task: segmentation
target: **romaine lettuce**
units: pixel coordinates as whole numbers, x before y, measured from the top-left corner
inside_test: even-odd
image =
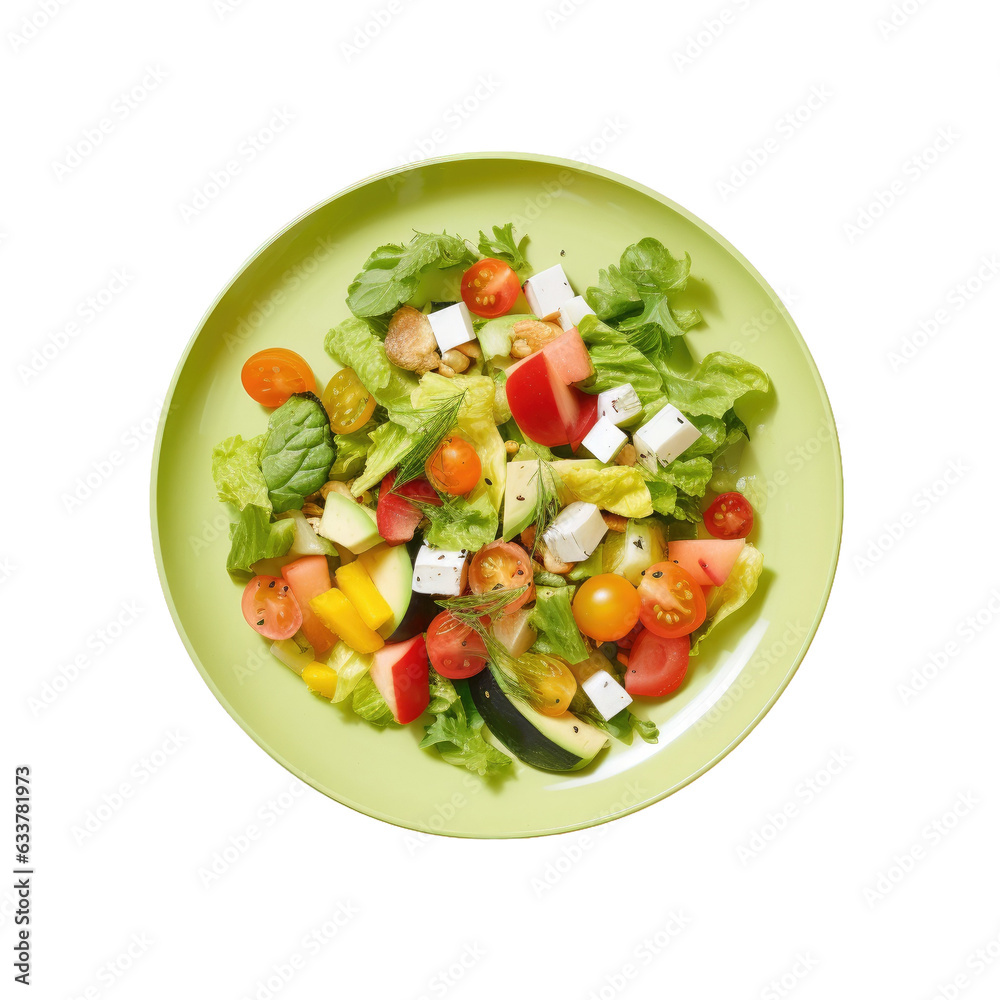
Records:
[[[295,522],[290,519],[270,523],[270,510],[254,505],[249,505],[240,512],[238,520],[230,525],[230,550],[227,560],[227,569],[230,573],[241,572],[252,572],[251,566],[260,560],[282,556],[288,553],[295,535]]]
[[[499,522],[497,510],[493,507],[486,493],[482,491],[474,501],[461,497],[447,500],[439,507],[427,505],[423,510],[430,523],[424,532],[424,541],[435,547],[450,550],[464,549],[474,552],[495,539]]]
[[[535,605],[528,622],[537,633],[537,638],[532,648],[533,652],[558,656],[573,664],[583,662],[591,655],[583,640],[572,611],[573,589],[566,587],[561,588],[537,587]]]
[[[643,471],[637,467],[602,465],[596,461],[582,460],[558,460],[551,464],[562,483],[561,498],[564,503],[576,500],[593,503],[602,509],[628,518],[640,518],[653,514],[653,506]]]
[[[260,455],[266,435],[262,434],[246,441],[239,435],[228,438],[213,449],[211,463],[212,476],[221,501],[232,503],[239,511],[251,504],[270,511],[271,506],[268,496],[268,488],[260,467]]]
[[[682,376],[669,371],[662,371],[664,385],[669,402],[690,416],[707,415],[723,419],[739,398],[751,391],[767,392],[770,384],[767,375],[759,368],[735,355],[723,352],[715,352],[706,356],[690,376]]]

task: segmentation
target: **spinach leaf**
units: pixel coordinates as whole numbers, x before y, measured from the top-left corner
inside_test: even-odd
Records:
[[[334,458],[333,440],[327,413],[315,395],[306,393],[294,395],[271,414],[267,436],[261,454],[261,467],[275,513],[300,508],[305,497],[319,490],[326,481]]]

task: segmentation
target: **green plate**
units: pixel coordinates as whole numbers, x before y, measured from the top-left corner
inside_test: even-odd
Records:
[[[185,351],[172,383],[156,443],[152,488],[153,537],[162,585],[179,632],[203,678],[229,713],[264,750],[300,778],[345,805],[406,828],[467,837],[519,837],[570,831],[619,817],[663,798],[703,773],[740,742],[773,704],[802,660],[825,608],[836,566],[842,525],[842,473],[833,416],[819,374],[801,337],[775,293],[741,255],[716,233],[667,198],[615,174],[551,157],[501,153],[451,157],[397,170],[362,182],[306,213],[257,252],[215,302]],[[579,292],[629,244],[650,235],[694,259],[689,303],[700,307],[707,322],[687,337],[696,356],[720,349],[742,354],[769,372],[775,389],[741,410],[753,436],[740,465],[765,495],[753,539],[764,553],[766,573],[752,602],[716,630],[674,697],[638,706],[661,727],[659,744],[615,745],[585,771],[560,776],[515,764],[507,779],[492,786],[418,748],[421,726],[381,732],[310,695],[297,677],[270,657],[265,644],[243,623],[239,587],[226,574],[227,521],[208,472],[211,448],[230,434],[257,435],[265,426],[265,414],[241,389],[240,369],[247,356],[268,346],[286,346],[306,356],[321,383],[335,370],[321,346],[327,329],[347,316],[346,288],[373,247],[406,240],[413,229],[467,234],[512,220],[530,238],[529,259],[539,270],[559,261]]]

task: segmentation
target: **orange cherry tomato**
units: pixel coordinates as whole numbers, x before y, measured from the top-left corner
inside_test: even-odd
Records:
[[[514,613],[535,597],[534,582],[530,558],[525,550],[519,545],[498,540],[485,545],[473,558],[469,572],[469,584],[473,594],[480,595],[499,590],[520,588],[527,585],[528,590],[503,608],[503,614]]]
[[[457,436],[449,435],[442,440],[425,464],[425,475],[437,489],[452,496],[462,496],[470,492],[478,483],[482,473],[481,461],[474,447],[466,440]]]
[[[376,405],[375,399],[358,378],[352,369],[346,368],[339,371],[331,378],[322,395],[322,403],[327,412],[333,432],[337,434],[348,434],[360,429],[371,417]]]
[[[573,601],[572,609],[575,620],[582,633],[599,642],[615,641],[628,635],[635,627],[639,619],[641,601],[637,591],[628,580],[615,574],[601,574],[590,578],[581,585]]]
[[[275,408],[285,403],[292,394],[317,391],[315,378],[307,362],[297,353],[281,348],[271,348],[256,353],[245,362],[241,374],[241,380],[244,388],[255,401],[265,406]]]
[[[640,617],[647,630],[662,638],[677,638],[688,635],[701,625],[706,617],[706,602],[704,592],[679,565],[669,562],[659,562],[643,571],[638,591],[641,602]]]
[[[470,311],[485,318],[495,318],[506,314],[514,305],[521,291],[520,283],[516,273],[506,262],[493,258],[484,258],[468,269],[463,276],[461,284],[461,291],[463,299]]]

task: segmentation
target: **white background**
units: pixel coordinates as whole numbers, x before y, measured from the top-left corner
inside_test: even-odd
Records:
[[[969,0],[846,0],[834,5],[799,0],[514,2],[182,0],[158,4],[10,0],[0,16],[5,133],[0,249],[7,396],[1,564],[6,645],[2,718],[4,774],[29,762],[34,779],[34,990],[47,997],[591,997],[990,997],[1000,989],[997,751],[996,374],[998,217],[996,3]],[[664,803],[589,833],[517,842],[466,842],[414,835],[363,817],[297,784],[227,717],[187,659],[159,591],[149,538],[147,497],[155,416],[178,357],[206,307],[253,250],[294,216],[351,182],[414,157],[493,148],[537,151],[589,160],[663,191],[729,237],[785,297],[824,374],[842,434],[847,500],[843,556],[828,612],[803,667],[765,721],[722,764]],[[182,209],[233,158],[241,170],[195,215]],[[0,888],[5,978],[11,975],[12,891]],[[78,478],[98,468],[100,485],[84,503],[67,508]],[[237,858],[211,883],[198,874],[224,853]],[[110,126],[87,156],[87,135],[105,118]],[[37,702],[60,676],[58,698]]]

